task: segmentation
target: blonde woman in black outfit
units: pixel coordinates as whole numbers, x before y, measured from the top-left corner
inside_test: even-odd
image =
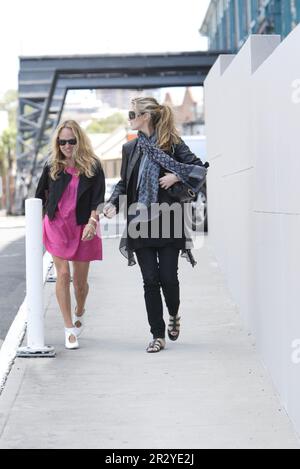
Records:
[[[169,106],[161,105],[152,96],[133,99],[129,117],[131,128],[138,131],[138,138],[125,144],[123,148],[122,157],[121,178],[103,212],[109,219],[117,213],[120,202],[119,197],[127,195],[128,210],[126,235],[121,239],[120,251],[127,257],[129,265],[135,265],[134,252],[140,267],[144,284],[144,294],[149,324],[153,339],[145,350],[150,353],[158,352],[165,348],[165,324],[163,316],[162,290],[169,314],[168,335],[170,340],[176,341],[180,333],[178,263],[180,249],[193,264],[193,258],[186,245],[187,240],[183,228],[178,236],[178,228],[183,226],[182,210],[168,213],[169,232],[166,234],[163,227],[164,211],[158,213],[155,209],[159,203],[168,208],[174,204],[174,199],[167,193],[170,187],[179,181],[196,190],[203,181],[203,175],[206,171],[200,159],[195,156],[179,136],[174,124],[173,112]]]

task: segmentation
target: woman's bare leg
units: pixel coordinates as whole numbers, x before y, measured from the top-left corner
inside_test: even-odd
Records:
[[[53,256],[55,267],[57,272],[56,291],[57,300],[61,310],[63,316],[64,322],[66,328],[70,328],[74,327],[71,316],[71,308],[70,285],[70,273],[69,262],[59,257]]]
[[[87,282],[89,269],[89,262],[85,262],[73,261],[73,283],[75,296],[77,304],[76,315],[80,317],[83,313],[85,304],[89,289],[89,286]]]

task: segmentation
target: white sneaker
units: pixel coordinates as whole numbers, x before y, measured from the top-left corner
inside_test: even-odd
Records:
[[[77,339],[77,335],[76,328],[74,327],[72,328],[65,328],[65,347],[68,349],[77,349],[79,348],[79,344]],[[74,339],[75,337],[75,341]]]
[[[85,319],[84,317],[86,313],[86,311],[84,308],[83,313],[81,316],[77,316],[76,312],[76,308],[75,311],[73,314],[73,321],[74,327],[76,330],[76,336],[79,337],[83,331],[84,327],[84,323]]]

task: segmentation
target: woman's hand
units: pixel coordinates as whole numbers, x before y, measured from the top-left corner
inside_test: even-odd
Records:
[[[161,177],[159,180],[160,187],[164,189],[167,189],[180,180],[174,173],[165,173],[165,176]]]
[[[88,223],[84,228],[82,235],[81,241],[89,241],[93,239],[96,233],[96,229],[94,225],[92,223]]]
[[[111,218],[116,215],[116,207],[112,204],[110,203],[104,206],[103,213],[107,218]]]

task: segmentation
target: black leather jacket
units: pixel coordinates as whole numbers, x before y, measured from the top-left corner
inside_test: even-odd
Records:
[[[77,224],[82,225],[87,223],[92,210],[96,210],[99,204],[103,203],[105,191],[105,177],[100,162],[95,174],[93,177],[89,178],[84,175],[80,175],[77,195],[76,216]],[[65,189],[71,180],[72,176],[65,172],[59,173],[58,178],[54,181],[50,176],[49,172],[50,168],[48,163],[46,163],[39,181],[35,196],[37,198],[42,199],[44,211],[48,216],[51,221],[54,218],[57,207]]]
[[[109,202],[116,206],[117,210],[119,209],[119,196],[127,194],[128,185],[134,167],[139,157],[139,152],[135,151],[138,139],[135,139],[123,145],[122,152],[121,179],[117,184],[109,200]],[[181,142],[173,146],[173,151],[168,153],[171,157],[182,163],[203,166],[203,163],[190,149],[182,139]]]

